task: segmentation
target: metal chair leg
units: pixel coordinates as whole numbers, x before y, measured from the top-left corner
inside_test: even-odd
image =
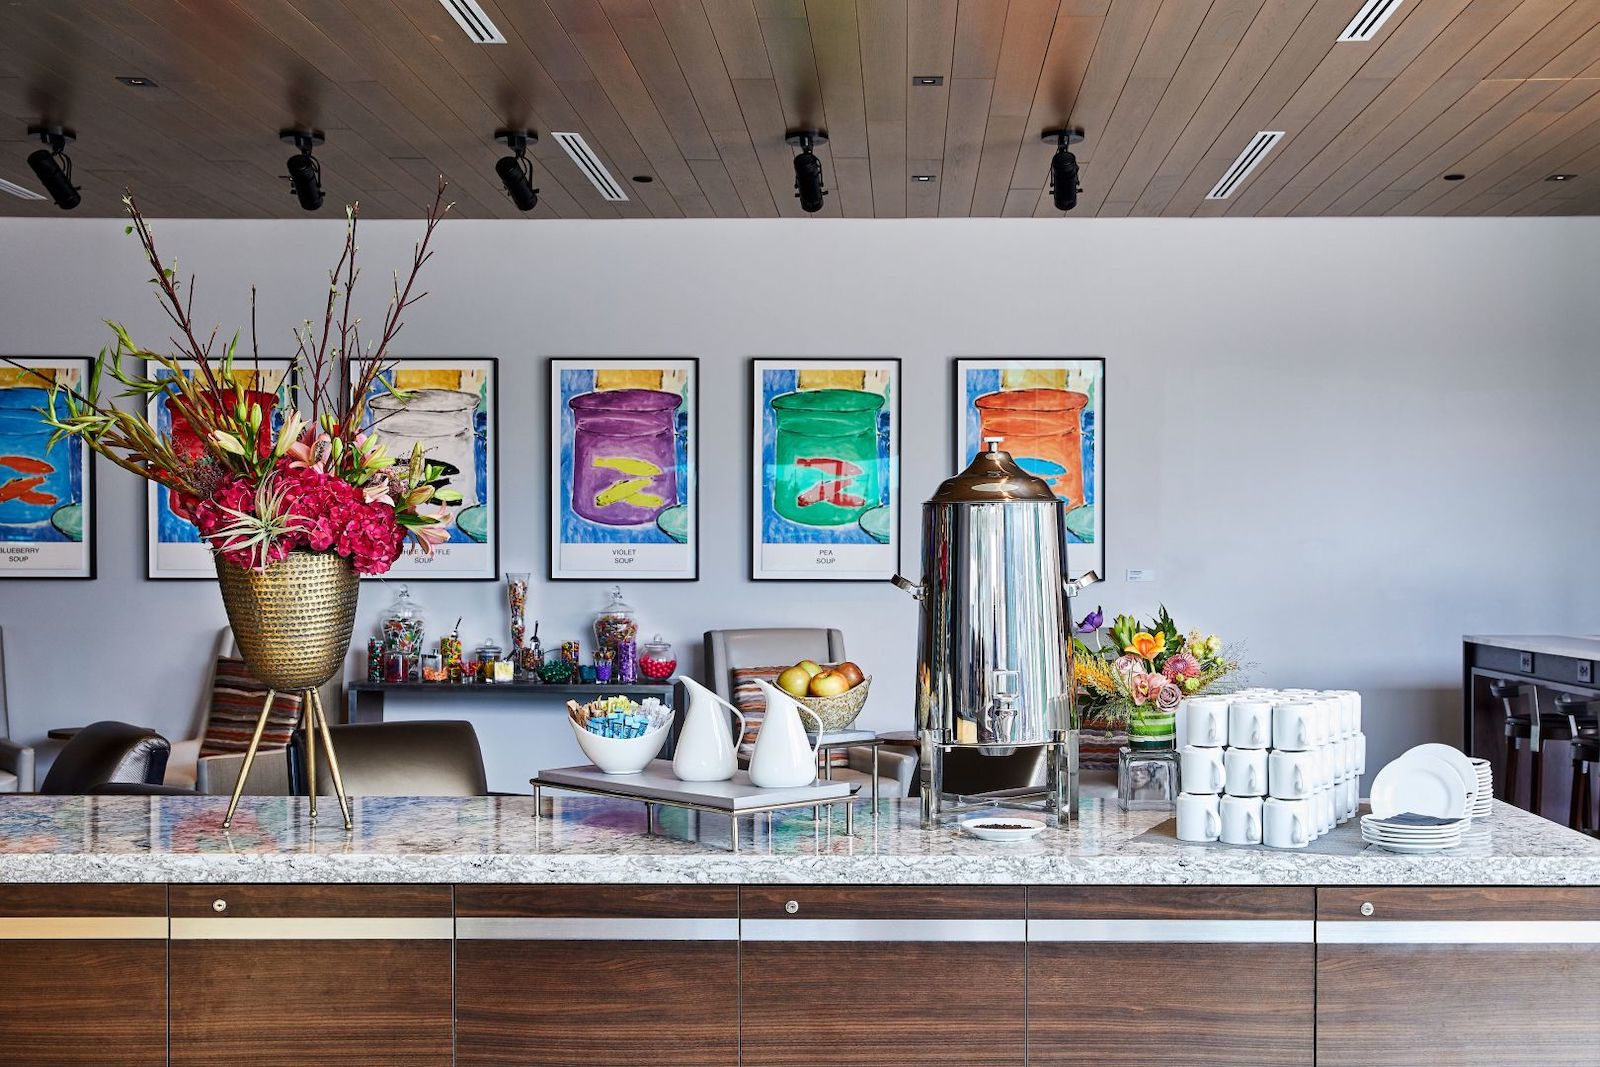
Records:
[[[344,828],[347,832],[353,829],[353,825],[350,808],[342,782],[342,779],[324,707],[321,703],[319,694],[313,691],[312,698],[315,704],[316,717],[331,776],[343,819]]]
[[[1502,800],[1514,806],[1517,801],[1517,787],[1519,756],[1519,746],[1516,738],[1508,733],[1506,737],[1505,752],[1505,770],[1502,787],[1503,791]]]
[[[1543,783],[1542,778],[1544,751],[1544,745],[1534,749],[1530,748],[1530,801],[1529,810],[1536,815],[1542,815],[1542,795]]]
[[[1568,824],[1569,828],[1582,831],[1583,819],[1584,787],[1587,777],[1585,762],[1575,746],[1572,764],[1572,774]]]
[[[222,824],[224,830],[229,829],[247,779],[253,766],[276,693],[269,689],[251,739]]]

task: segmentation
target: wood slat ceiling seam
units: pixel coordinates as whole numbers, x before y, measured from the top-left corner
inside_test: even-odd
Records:
[[[1372,43],[1335,42],[1362,0],[480,0],[507,43],[483,47],[468,40],[436,0],[11,0],[0,6],[0,177],[34,188],[25,126],[46,120],[74,126],[80,139],[69,149],[85,199],[77,214],[116,216],[121,189],[131,187],[152,215],[304,218],[287,188],[279,127],[315,125],[328,133],[320,150],[329,213],[358,198],[367,217],[417,217],[443,173],[461,217],[520,218],[493,172],[496,127],[533,128],[542,135],[529,152],[541,201],[530,218],[799,217],[788,129],[825,127],[831,140],[817,149],[829,190],[822,217],[1056,216],[1047,184],[1052,146],[1039,140],[1043,128],[1082,125],[1082,195],[1073,217],[1600,214],[1600,3],[1595,0],[1404,0]],[[1252,135],[1279,128],[1285,136],[1227,202],[1204,197]],[[629,196],[608,203],[548,135],[555,129],[582,135]],[[54,205],[0,196],[0,216],[55,217]],[[128,73],[154,78],[159,88],[131,89],[113,80]],[[912,75],[939,75],[942,85],[912,86]],[[1571,183],[1545,183],[1557,171],[1578,174]]]

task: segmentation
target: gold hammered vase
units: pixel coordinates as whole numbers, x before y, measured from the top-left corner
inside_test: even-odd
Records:
[[[360,581],[349,560],[331,553],[295,551],[259,572],[241,568],[216,555],[215,562],[222,599],[242,656],[251,673],[267,687],[285,693],[317,688],[341,671],[352,634]]]

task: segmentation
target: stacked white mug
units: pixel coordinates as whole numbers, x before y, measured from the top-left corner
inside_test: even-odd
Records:
[[[1187,742],[1180,752],[1180,794],[1177,804],[1179,838],[1184,841],[1265,844],[1278,848],[1300,848],[1354,816],[1359,805],[1360,779],[1365,769],[1365,736],[1360,732],[1360,694],[1347,690],[1332,691],[1247,689],[1225,696],[1203,696],[1186,700],[1180,710],[1181,730]]]

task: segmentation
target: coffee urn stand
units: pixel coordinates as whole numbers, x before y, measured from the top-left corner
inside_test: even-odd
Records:
[[[922,829],[934,829],[945,818],[969,812],[999,807],[1020,810],[1043,811],[1050,827],[1066,828],[1078,811],[1078,730],[1054,731],[1042,745],[1014,747],[1041,747],[1046,750],[1045,783],[1042,791],[1036,787],[1026,787],[970,796],[952,795],[944,792],[944,768],[946,756],[951,749],[960,748],[983,752],[985,748],[950,741],[942,731],[921,730],[919,763]]]

